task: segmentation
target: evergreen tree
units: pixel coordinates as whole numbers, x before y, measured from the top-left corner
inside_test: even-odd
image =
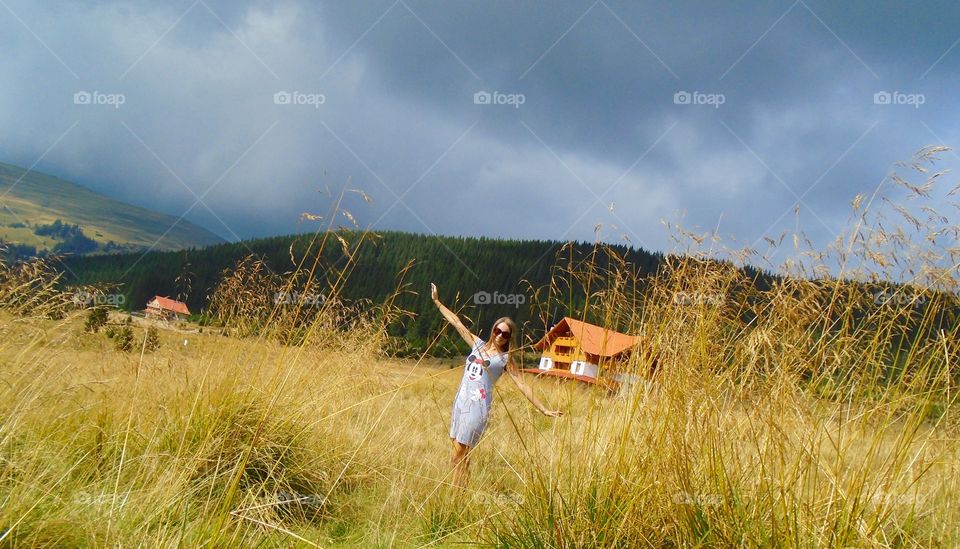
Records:
[[[106,309],[102,307],[94,307],[88,311],[87,317],[85,323],[85,330],[94,333],[98,332],[100,328],[107,324],[108,317],[108,313]]]

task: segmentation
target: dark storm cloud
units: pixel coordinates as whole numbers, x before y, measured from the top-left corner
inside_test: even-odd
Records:
[[[194,205],[186,217],[231,238],[309,229],[296,221],[302,211],[321,212],[330,202],[318,189],[351,183],[373,196],[372,206],[353,198],[349,206],[363,224],[429,233],[592,240],[598,222],[602,238],[662,249],[670,246],[658,220],[665,218],[734,235],[744,245],[795,226],[794,207],[799,204],[801,225],[820,243],[829,240],[847,219],[852,196],[872,190],[893,164],[926,143],[956,142],[956,108],[950,100],[960,58],[957,8],[945,3],[907,8],[899,4],[802,2],[744,4],[600,2],[391,2],[263,3],[189,2],[175,4],[105,3],[48,5],[8,2],[0,14],[6,78],[0,98],[4,160],[41,168],[121,198],[178,215]],[[120,108],[72,103],[77,90],[124,94]],[[886,92],[898,97],[922,94],[923,106],[875,104],[874,94]],[[475,105],[477,92],[499,92],[503,101],[523,104]],[[275,104],[276,93],[300,92],[301,104]]]

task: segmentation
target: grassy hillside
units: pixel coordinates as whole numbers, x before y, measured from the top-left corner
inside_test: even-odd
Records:
[[[398,288],[398,274],[412,261],[402,280],[410,291],[402,293],[394,303],[413,314],[390,328],[391,335],[401,337],[409,352],[422,352],[444,321],[425,293],[430,282],[436,282],[453,307],[467,317],[469,326],[483,326],[502,316],[512,316],[522,333],[533,333],[555,323],[566,314],[606,323],[615,329],[627,330],[627,323],[603,317],[587,306],[587,294],[603,292],[611,283],[595,275],[588,281],[550,286],[557,281],[570,281],[569,272],[588,262],[598,275],[614,267],[630,275],[641,291],[650,278],[682,258],[622,246],[596,247],[592,244],[423,235],[390,231],[373,236],[351,231],[329,233],[340,237],[352,249],[352,273],[336,292],[348,302],[382,302]],[[228,272],[248,254],[262,260],[267,273],[275,274],[278,282],[296,266],[290,257],[312,264],[315,253],[306,251],[315,235],[305,234],[273,237],[176,252],[137,253],[70,257],[64,261],[65,285],[116,284],[125,310],[140,310],[153,295],[184,296],[190,310],[196,313],[210,310],[210,295]],[[717,262],[715,269],[727,264],[743,278],[722,296],[679,288],[672,298],[675,305],[690,305],[719,300],[739,301],[752,291],[768,289],[785,278],[749,267]],[[339,242],[326,246],[317,265],[318,286],[306,293],[325,294],[349,262]],[[865,303],[852,304],[857,322],[882,300],[900,301],[902,294],[914,291],[901,285],[860,282],[857,291],[866,296]],[[929,329],[937,331],[954,320],[960,311],[954,307],[939,308]],[[916,336],[926,297],[915,308],[917,314],[903,318],[901,328],[905,336]],[[452,354],[456,339],[443,338],[430,352],[439,356]],[[274,305],[269,298],[281,288],[263,288],[258,292],[265,305]],[[295,285],[291,292],[305,293]]]
[[[467,544],[496,547],[957,547],[960,529],[956,385],[957,329],[939,341],[909,349],[910,365],[887,381],[883,344],[904,314],[892,305],[876,311],[874,321],[855,327],[843,312],[841,337],[818,338],[822,309],[815,299],[797,297],[815,288],[811,283],[790,283],[759,296],[757,321],[747,324],[718,304],[679,308],[656,298],[674,290],[714,292],[730,283],[718,274],[685,271],[646,294],[653,303],[638,315],[628,294],[607,294],[599,304],[614,317],[637,314],[632,330],[644,329],[660,362],[659,375],[618,394],[607,394],[573,383],[522,376],[542,402],[565,413],[560,419],[539,415],[505,374],[497,384],[490,425],[471,457],[471,477],[463,488],[452,487],[448,433],[451,406],[462,372],[462,360],[389,360],[380,356],[378,327],[339,330],[337,309],[325,308],[301,346],[284,346],[269,338],[229,338],[209,330],[186,333],[162,326],[159,351],[140,353],[145,330],[135,325],[133,352],[117,351],[104,333],[85,333],[82,313],[55,320],[23,319],[0,310],[0,412],[7,426],[0,434],[0,541],[12,547],[198,546],[225,547],[457,547]],[[639,352],[626,367],[639,374],[650,366]],[[832,303],[849,298],[845,287]]]
[[[424,293],[430,282],[437,282],[445,296],[475,323],[482,324],[504,315],[512,316],[522,328],[529,320],[532,328],[543,326],[542,312],[553,317],[557,310],[538,311],[536,304],[546,299],[546,295],[537,295],[530,289],[546,287],[558,271],[568,267],[569,258],[580,261],[594,253],[593,244],[573,243],[567,248],[562,242],[433,236],[389,231],[374,236],[342,230],[338,234],[352,247],[359,247],[354,256],[353,272],[338,293],[349,301],[369,300],[380,303],[398,287],[397,274],[412,260],[413,264],[403,279],[416,294],[404,293],[396,303],[416,315],[394,329],[393,335],[402,336],[413,349],[423,349],[442,320]],[[191,311],[197,312],[208,309],[210,293],[222,279],[222,273],[250,253],[263,259],[270,272],[282,274],[295,268],[290,257],[304,258],[314,234],[304,234],[273,237],[220,245],[197,250],[67,258],[66,284],[77,285],[102,283],[119,284],[126,308],[141,309],[153,295],[185,296]],[[657,271],[664,259],[663,255],[623,246],[609,248],[624,258],[639,275],[648,275]],[[337,241],[324,249],[317,276],[326,283],[347,265],[343,247]],[[567,310],[580,310],[584,302],[584,290],[574,286],[561,298]],[[607,266],[608,254],[597,254],[597,265]]]
[[[349,285],[334,286],[324,299],[274,300],[278,281],[258,262],[211,299],[224,326],[158,325],[160,349],[148,349],[148,329],[112,311],[112,326],[87,332],[84,319],[104,319],[98,308],[82,314],[46,260],[0,264],[0,543],[13,547],[183,546],[188,547],[584,547],[960,547],[960,416],[957,411],[960,376],[960,285],[953,241],[936,235],[960,234],[960,227],[937,215],[926,225],[901,230],[880,208],[859,213],[839,249],[815,250],[758,285],[735,263],[690,255],[665,259],[653,277],[630,263],[588,253],[580,263],[531,255],[541,244],[396,237],[356,251],[357,234],[337,233],[327,243],[349,257],[345,265],[319,250],[267,246],[266,261],[280,249],[307,262],[275,276],[293,283],[343,274],[371,297],[407,258],[421,259],[425,271],[404,273],[422,293],[421,277],[444,279],[443,303],[461,311],[452,287],[507,291],[519,268],[549,275],[548,301],[564,314],[585,316],[644,338],[626,361],[604,365],[626,382],[615,391],[594,390],[575,383],[520,374],[500,376],[488,427],[470,455],[470,478],[452,486],[448,429],[454,396],[463,373],[466,344],[455,339],[458,359],[391,359],[388,329],[399,315],[392,298],[374,299],[359,311],[344,298]],[[522,368],[536,359],[531,347],[545,331],[533,324],[514,334],[514,357]],[[485,267],[458,282],[448,252]],[[476,305],[468,324],[487,330],[498,309]],[[423,325],[430,348],[453,329],[443,323]],[[141,267],[119,262],[97,272],[120,276]],[[243,251],[219,246],[205,257],[224,256]],[[848,277],[827,276],[835,261]],[[536,412],[563,411],[559,419]]]
[[[266,269],[228,280],[222,327],[160,326],[160,349],[148,350],[145,326],[109,326],[97,333],[84,331],[85,316],[42,261],[0,266],[0,544],[13,547],[196,546],[221,547],[451,547],[469,544],[500,547],[957,547],[960,542],[960,418],[957,414],[960,349],[957,271],[936,267],[954,243],[922,238],[932,245],[913,254],[896,247],[885,258],[872,245],[876,218],[860,217],[839,256],[851,278],[796,276],[797,272],[824,272],[835,257],[825,253],[758,286],[736,264],[688,256],[667,258],[652,278],[632,264],[589,254],[571,267],[559,257],[537,263],[533,243],[423,239],[404,234],[354,252],[358,235],[340,234],[351,268],[339,271],[372,293],[396,273],[376,274],[401,258],[421,258],[425,271],[415,275],[456,281],[448,251],[491,268],[475,270],[485,287],[466,278],[461,284],[488,291],[531,264],[549,274],[551,301],[563,314],[584,315],[645,338],[628,360],[605,366],[628,382],[612,393],[554,379],[501,375],[487,430],[470,455],[470,476],[462,486],[452,486],[448,425],[467,345],[457,341],[458,359],[391,359],[388,329],[398,315],[390,297],[356,312],[336,287],[322,300],[272,300],[278,286]],[[281,277],[292,282],[339,273],[326,250],[299,270],[285,268]],[[521,367],[536,363],[530,347],[544,332],[533,324],[515,334],[515,358]],[[893,281],[904,263],[919,275],[878,292],[863,280]],[[485,332],[496,313],[477,304],[468,323]],[[452,330],[446,323],[424,326],[431,347]],[[563,412],[559,419],[539,414],[525,394]],[[440,295],[455,310],[470,299],[456,299],[450,282]],[[581,288],[582,310],[565,309],[573,288]],[[287,254],[311,259],[300,245]],[[116,264],[117,275],[140,266]],[[955,225],[930,230],[956,233]]]
[[[222,238],[183,219],[164,236],[178,218],[114,200],[68,181],[33,171],[24,175],[25,168],[0,162],[0,239],[8,242],[34,246],[38,252],[42,250],[50,251],[57,243],[56,239],[35,234],[36,226],[50,224],[59,218],[63,223],[79,225],[86,236],[103,246],[111,241],[125,249],[146,249],[155,244],[156,250],[173,250],[223,243]]]

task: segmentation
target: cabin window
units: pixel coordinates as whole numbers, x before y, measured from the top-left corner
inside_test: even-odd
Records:
[[[584,361],[573,361],[570,366],[570,372],[576,375],[585,376],[593,378],[597,378],[598,370],[597,365]]]

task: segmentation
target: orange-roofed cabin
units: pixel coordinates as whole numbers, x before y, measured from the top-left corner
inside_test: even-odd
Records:
[[[611,388],[616,384],[603,375],[618,370],[618,365],[626,360],[633,348],[642,341],[641,337],[628,335],[564,316],[539,342],[534,345],[535,349],[541,350],[542,354],[538,368],[530,368],[523,371],[528,373],[573,379],[590,384],[599,383]]]
[[[156,296],[147,303],[144,313],[146,317],[163,320],[170,320],[185,319],[191,314],[185,303],[176,300],[161,296]]]

